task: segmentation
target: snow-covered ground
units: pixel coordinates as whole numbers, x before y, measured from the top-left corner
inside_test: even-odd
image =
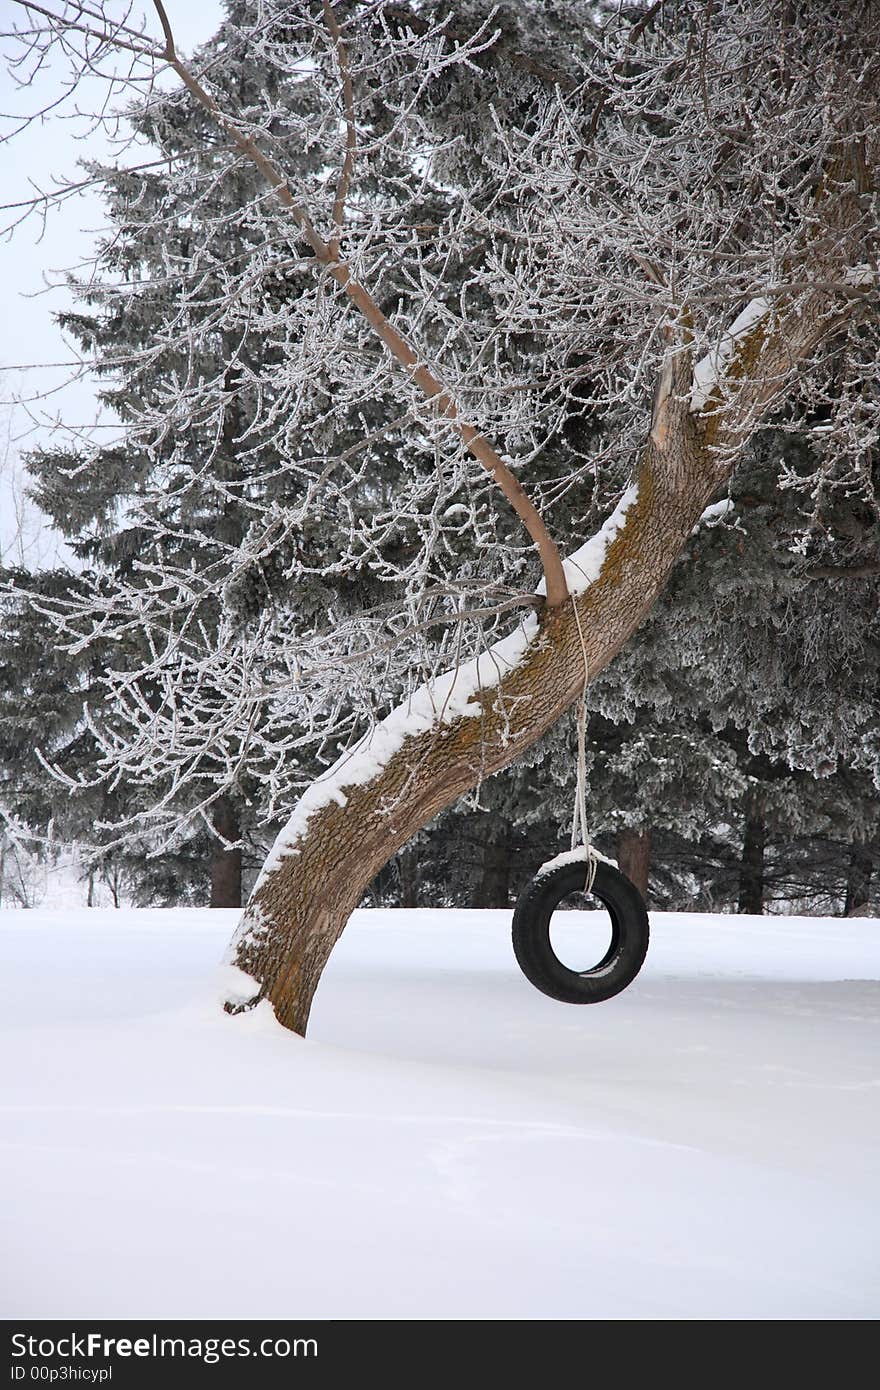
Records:
[[[85,911],[0,912],[3,995],[0,1247],[4,1250],[0,1315],[8,1318],[241,1317],[620,1319],[661,1318],[872,1318],[878,1316],[878,1211],[880,922],[653,915],[649,961],[631,990],[606,1004],[580,1008],[557,1004],[534,991],[517,972],[509,947],[509,913],[400,911],[356,913],[324,977],[307,1043],[281,1030],[264,1008],[236,1019],[221,1015],[213,1002],[214,968],[237,914],[205,911]]]

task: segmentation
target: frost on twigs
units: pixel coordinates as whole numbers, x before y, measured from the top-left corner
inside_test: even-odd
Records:
[[[342,47],[317,6],[232,0],[219,32],[189,62],[213,104],[206,108],[163,69],[163,34],[152,18],[142,29],[112,5],[10,4],[20,30],[4,41],[20,81],[20,121],[41,119],[31,82],[51,51],[70,65],[66,100],[91,107],[119,141],[115,157],[86,171],[106,189],[110,233],[72,283],[79,302],[65,326],[120,421],[118,440],[56,434],[32,463],[40,502],[65,524],[85,572],[41,611],[71,653],[94,653],[101,697],[90,696],[83,729],[96,748],[95,784],[136,786],[139,806],[122,832],[148,832],[159,849],[231,795],[257,826],[277,825],[314,775],[344,759],[315,795],[338,795],[415,721],[471,715],[472,689],[533,629],[539,565],[535,547],[456,427],[462,422],[493,446],[565,554],[569,590],[589,582],[601,560],[601,525],[626,491],[649,432],[657,381],[670,387],[693,432],[712,419],[712,448],[728,470],[773,401],[783,429],[812,429],[814,472],[781,480],[805,493],[805,532],[830,488],[865,495],[880,422],[875,265],[876,194],[860,172],[877,166],[877,7],[780,6],[767,0],[666,5],[466,6],[378,4],[336,7]],[[405,370],[346,292],[353,276],[414,354]],[[7,220],[43,214],[55,195],[21,187]],[[417,384],[421,368],[442,380],[458,416]],[[697,363],[688,394],[669,369],[687,354]],[[774,355],[738,351],[772,325]]]

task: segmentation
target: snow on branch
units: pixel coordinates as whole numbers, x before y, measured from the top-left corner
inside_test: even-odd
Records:
[[[347,790],[367,784],[379,777],[406,740],[465,718],[482,716],[484,700],[493,700],[493,692],[522,661],[540,635],[539,617],[533,613],[526,615],[512,631],[475,658],[462,663],[419,687],[306,789],[263,866],[255,891],[286,857],[297,852],[296,847],[313,815],[332,802],[345,807]],[[572,598],[582,594],[599,578],[609,546],[624,526],[627,513],[637,498],[638,486],[631,485],[598,532],[563,562]],[[543,580],[537,592],[543,592]]]
[[[760,295],[752,300],[724,333],[718,346],[701,358],[694,366],[690,405],[691,412],[696,413],[700,412],[719,388],[723,386],[726,372],[736,352],[751,331],[771,312],[771,301]]]

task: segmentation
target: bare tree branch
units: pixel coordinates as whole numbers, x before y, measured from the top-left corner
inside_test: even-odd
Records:
[[[335,46],[342,85],[346,127],[346,152],[338,182],[333,211],[333,230],[329,242],[329,248],[333,256],[338,259],[345,206],[355,161],[357,148],[353,88],[345,43],[330,0],[322,0],[326,26]]]

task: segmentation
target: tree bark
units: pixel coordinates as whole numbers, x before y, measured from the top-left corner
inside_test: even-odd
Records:
[[[227,848],[221,840],[215,839],[212,844],[210,867],[210,908],[240,907],[242,895],[242,860],[240,848]],[[238,839],[240,831],[237,815],[229,798],[224,795],[215,803],[213,817],[214,829],[227,841],[234,841]]]
[[[509,905],[510,891],[510,864],[511,824],[505,817],[492,816],[485,828],[480,874],[473,891],[471,905],[474,909],[504,908]]]
[[[873,856],[869,847],[864,842],[854,841],[852,845],[848,872],[844,913],[846,917],[864,914],[870,903],[870,889],[873,870]]]
[[[648,896],[648,885],[651,851],[651,829],[637,831],[625,827],[619,832],[617,844],[619,868],[633,883],[647,902]]]
[[[758,797],[753,797],[750,802],[746,815],[744,830],[740,874],[738,907],[739,913],[761,915],[764,907],[764,864],[766,841],[766,827],[763,801]]]

